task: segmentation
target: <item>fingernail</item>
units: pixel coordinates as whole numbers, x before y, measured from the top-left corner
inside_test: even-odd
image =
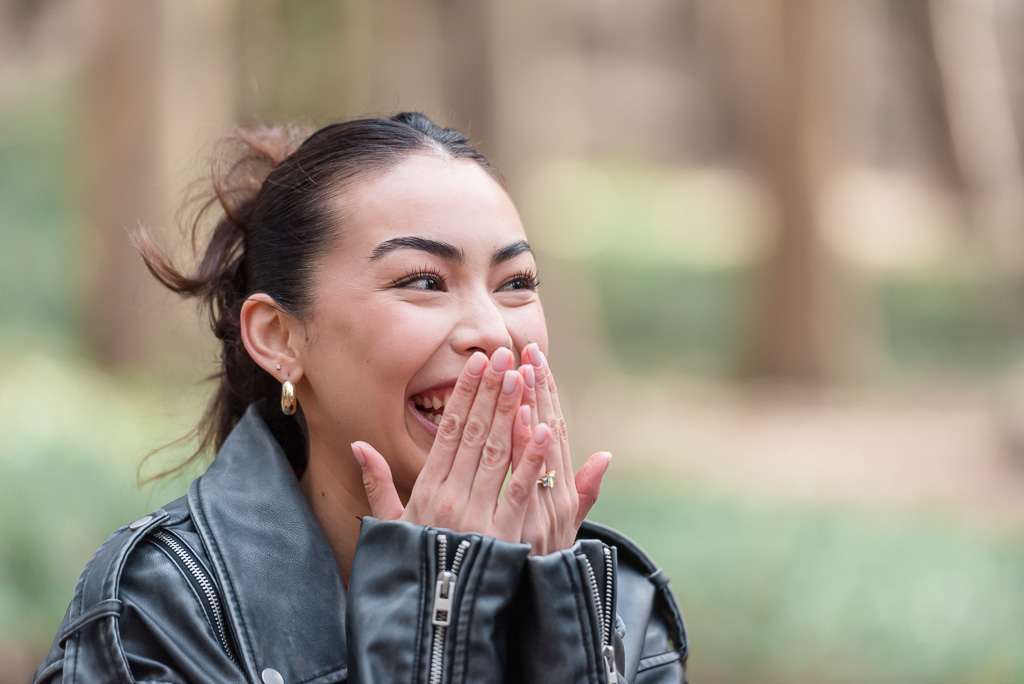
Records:
[[[523,374],[525,383],[527,388],[533,389],[535,385],[535,374],[534,367],[529,364],[523,367]]]
[[[503,372],[508,369],[513,359],[513,353],[508,348],[502,347],[497,349],[492,356],[492,367],[497,372]]]
[[[542,351],[538,351],[539,356],[541,365],[537,367],[548,368],[548,365],[546,355]]]
[[[350,445],[355,459],[361,468],[365,467],[366,463],[365,455],[364,455],[360,446],[355,441]]]
[[[511,395],[516,386],[518,375],[515,371],[510,370],[505,372],[502,384],[502,393],[505,395]]]
[[[534,432],[533,437],[534,444],[541,444],[545,442],[550,435],[550,429],[546,423],[540,423]]]
[[[543,353],[537,348],[530,354],[533,365],[536,369],[542,368],[543,360]]]
[[[470,358],[467,365],[467,369],[470,375],[477,376],[481,375],[486,365],[487,361],[486,355],[480,352],[475,352]]]
[[[529,405],[525,405],[520,408],[520,419],[521,423],[525,426],[529,426],[531,421],[531,408]]]

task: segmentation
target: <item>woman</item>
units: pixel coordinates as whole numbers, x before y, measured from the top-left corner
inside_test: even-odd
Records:
[[[36,681],[465,682],[677,682],[683,680],[687,645],[682,619],[663,574],[625,536],[582,521],[596,498],[611,455],[601,451],[586,461],[574,478],[556,387],[546,361],[547,336],[533,255],[499,173],[456,131],[438,128],[420,113],[330,125],[305,139],[280,131],[235,136],[249,150],[213,180],[217,204],[223,211],[194,275],[181,274],[165,261],[144,233],[137,240],[147,265],[164,285],[206,303],[223,352],[219,386],[200,427],[201,445],[216,445],[218,456],[183,498],[117,531],[89,562],[52,648],[36,674]]]

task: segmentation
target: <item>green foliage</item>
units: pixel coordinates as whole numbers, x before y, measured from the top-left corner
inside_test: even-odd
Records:
[[[40,355],[23,355],[16,366],[0,379],[0,498],[0,633],[5,641],[23,644],[35,650],[47,645],[69,601],[77,577],[88,558],[113,530],[183,492],[183,482],[179,479],[140,489],[136,482],[136,469],[146,451],[187,432],[186,404],[174,402],[136,383],[114,380],[87,367]],[[182,456],[180,448],[163,455],[162,460]]]
[[[949,276],[928,280],[894,279],[878,283],[876,289],[882,326],[887,332],[887,353],[891,369],[898,374],[925,371],[955,373],[971,372],[993,376],[1005,370],[1024,356],[1024,309],[1022,284],[990,275],[970,278]]]
[[[592,267],[611,347],[623,367],[635,373],[648,374],[670,368],[686,373],[728,378],[736,375],[744,350],[752,293],[758,283],[750,267],[707,268],[667,263],[654,255],[645,263],[602,256],[596,258]],[[881,335],[880,365],[873,380],[927,376],[996,377],[1024,357],[1024,308],[1020,284],[993,274],[967,280],[955,273],[935,273],[926,279],[887,278],[864,282],[864,296],[873,303]]]
[[[921,512],[864,510],[716,497],[654,478],[635,474],[607,484],[591,517],[614,525],[639,541],[668,572],[693,636],[691,673],[694,681],[833,681],[916,682],[1021,681],[1024,677],[1024,623],[1019,619],[1024,612],[1024,540],[1019,535],[1001,534],[963,527]]]
[[[3,216],[0,226],[0,289],[5,294],[0,299],[0,337],[9,338],[28,329],[33,337],[44,334],[52,339],[66,337],[72,325],[72,311],[78,265],[73,262],[74,236],[71,229],[69,205],[70,151],[69,147],[68,92],[45,92],[36,100],[0,111],[0,206]]]

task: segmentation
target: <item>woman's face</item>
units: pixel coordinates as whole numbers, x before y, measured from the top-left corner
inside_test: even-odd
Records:
[[[323,450],[358,472],[348,444],[357,439],[369,442],[389,460],[399,493],[406,499],[432,444],[444,402],[469,356],[479,349],[489,356],[499,347],[511,347],[518,361],[523,346],[534,341],[547,351],[546,323],[537,291],[536,267],[519,216],[506,192],[476,162],[416,154],[380,176],[361,181],[344,192],[342,237],[320,264],[313,315],[307,326],[307,338],[298,355],[304,373],[297,389],[309,431],[312,453]]]

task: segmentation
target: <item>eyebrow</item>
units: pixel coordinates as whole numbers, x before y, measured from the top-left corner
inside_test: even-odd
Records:
[[[521,254],[526,253],[532,254],[532,250],[529,244],[525,241],[521,240],[510,244],[495,251],[490,262],[492,266],[497,266]]]
[[[459,264],[465,263],[465,254],[463,250],[449,243],[430,239],[410,236],[403,236],[386,240],[375,247],[370,257],[371,260],[379,259],[392,252],[401,249],[413,249],[423,251],[447,261]],[[526,241],[521,240],[509,244],[495,251],[491,259],[491,266],[497,266],[524,253],[533,253],[531,247]]]
[[[459,264],[464,263],[465,257],[463,250],[445,242],[416,237],[397,237],[386,240],[375,247],[370,257],[371,260],[375,260],[399,249],[414,249],[426,252],[447,261]]]

